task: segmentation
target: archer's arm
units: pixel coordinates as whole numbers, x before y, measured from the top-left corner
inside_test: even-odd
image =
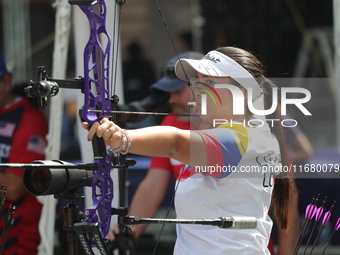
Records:
[[[154,157],[165,157],[172,158],[189,165],[207,165],[207,155],[205,145],[202,138],[195,131],[183,130],[174,127],[166,126],[156,126],[154,127],[150,127],[139,129],[129,130],[128,133],[132,141],[131,148],[129,152],[135,154]],[[99,137],[104,139],[105,144],[115,149],[121,147],[123,144],[123,130],[112,122],[105,118],[103,118],[100,124],[97,122],[93,124],[88,134],[88,140],[91,140],[95,134]],[[88,128],[88,123],[82,123],[84,129]],[[195,157],[190,157],[190,155],[195,155]]]

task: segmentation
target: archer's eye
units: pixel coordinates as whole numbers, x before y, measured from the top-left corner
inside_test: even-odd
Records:
[[[206,84],[213,86],[215,83],[215,82],[209,79],[207,79],[206,82]]]

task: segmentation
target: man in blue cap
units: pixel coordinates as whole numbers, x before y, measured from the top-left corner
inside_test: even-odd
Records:
[[[149,218],[154,217],[160,205],[164,198],[170,182],[173,176],[177,179],[178,178],[183,167],[182,163],[172,159],[166,158],[157,158],[155,157],[151,159],[151,163],[147,174],[138,187],[131,203],[129,211],[129,215]],[[176,76],[174,69],[178,57],[174,56],[167,64],[166,68],[163,72],[163,77],[151,86],[151,93],[166,92],[171,94],[168,100],[173,113],[180,114],[190,114],[190,109],[189,105],[191,90],[187,83]],[[166,116],[160,125],[173,126],[182,129],[190,129],[190,125],[189,116]],[[139,238],[147,226],[148,225],[142,224],[130,226],[134,238]],[[179,54],[179,58],[201,59],[205,56],[200,53],[191,51]],[[110,231],[107,237],[112,240],[114,240],[114,232],[118,232],[116,228],[114,231]]]
[[[4,59],[0,55],[0,163],[29,163],[35,160],[40,160],[45,159],[46,137],[48,130],[47,122],[43,114],[35,107],[29,103],[28,99],[16,95],[12,93],[12,77],[6,67]],[[35,196],[28,193],[25,188],[22,179],[23,169],[0,169],[0,184],[7,185],[6,200],[0,215],[0,229],[4,228],[4,219],[11,203],[16,207],[14,214],[15,220],[13,226],[8,233],[4,249],[3,255],[17,254],[34,255],[38,253],[37,247],[40,243],[40,237],[38,227],[42,206]]]
[[[158,90],[170,93],[170,97],[167,102],[170,104],[172,112],[176,114],[189,114],[189,108],[188,103],[190,100],[190,92],[191,94],[190,88],[187,83],[180,79],[176,76],[174,67],[176,62],[177,62],[178,58],[201,59],[204,55],[200,53],[196,52],[189,51],[189,52],[182,53],[177,56],[173,57],[167,64],[166,68],[163,72],[163,77],[158,81],[151,86],[151,92]],[[189,120],[188,116],[176,116],[176,119],[180,121],[187,121]]]

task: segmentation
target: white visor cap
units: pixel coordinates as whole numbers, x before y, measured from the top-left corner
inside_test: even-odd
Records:
[[[182,58],[176,62],[175,67],[175,71],[177,76],[181,79],[186,81],[191,78],[196,78],[198,72],[208,76],[217,77],[230,77],[247,89],[252,87],[252,101],[255,102],[261,95],[262,91],[258,83],[252,75],[248,71],[235,61],[231,58],[222,53],[215,51],[211,51],[200,60]]]

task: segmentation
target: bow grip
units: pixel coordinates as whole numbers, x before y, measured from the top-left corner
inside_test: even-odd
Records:
[[[92,139],[92,145],[94,157],[94,160],[105,160],[106,156],[106,146],[103,138],[100,138],[95,134]],[[79,115],[81,119],[82,122],[88,122],[89,124],[88,130],[90,130],[90,129],[95,121],[91,120],[88,118],[82,116],[84,109],[80,109],[82,110],[79,110]],[[100,118],[96,121],[98,121],[102,118]]]
[[[94,156],[94,160],[105,160],[106,156],[106,146],[103,138],[100,138],[95,134],[92,140],[92,145]]]

